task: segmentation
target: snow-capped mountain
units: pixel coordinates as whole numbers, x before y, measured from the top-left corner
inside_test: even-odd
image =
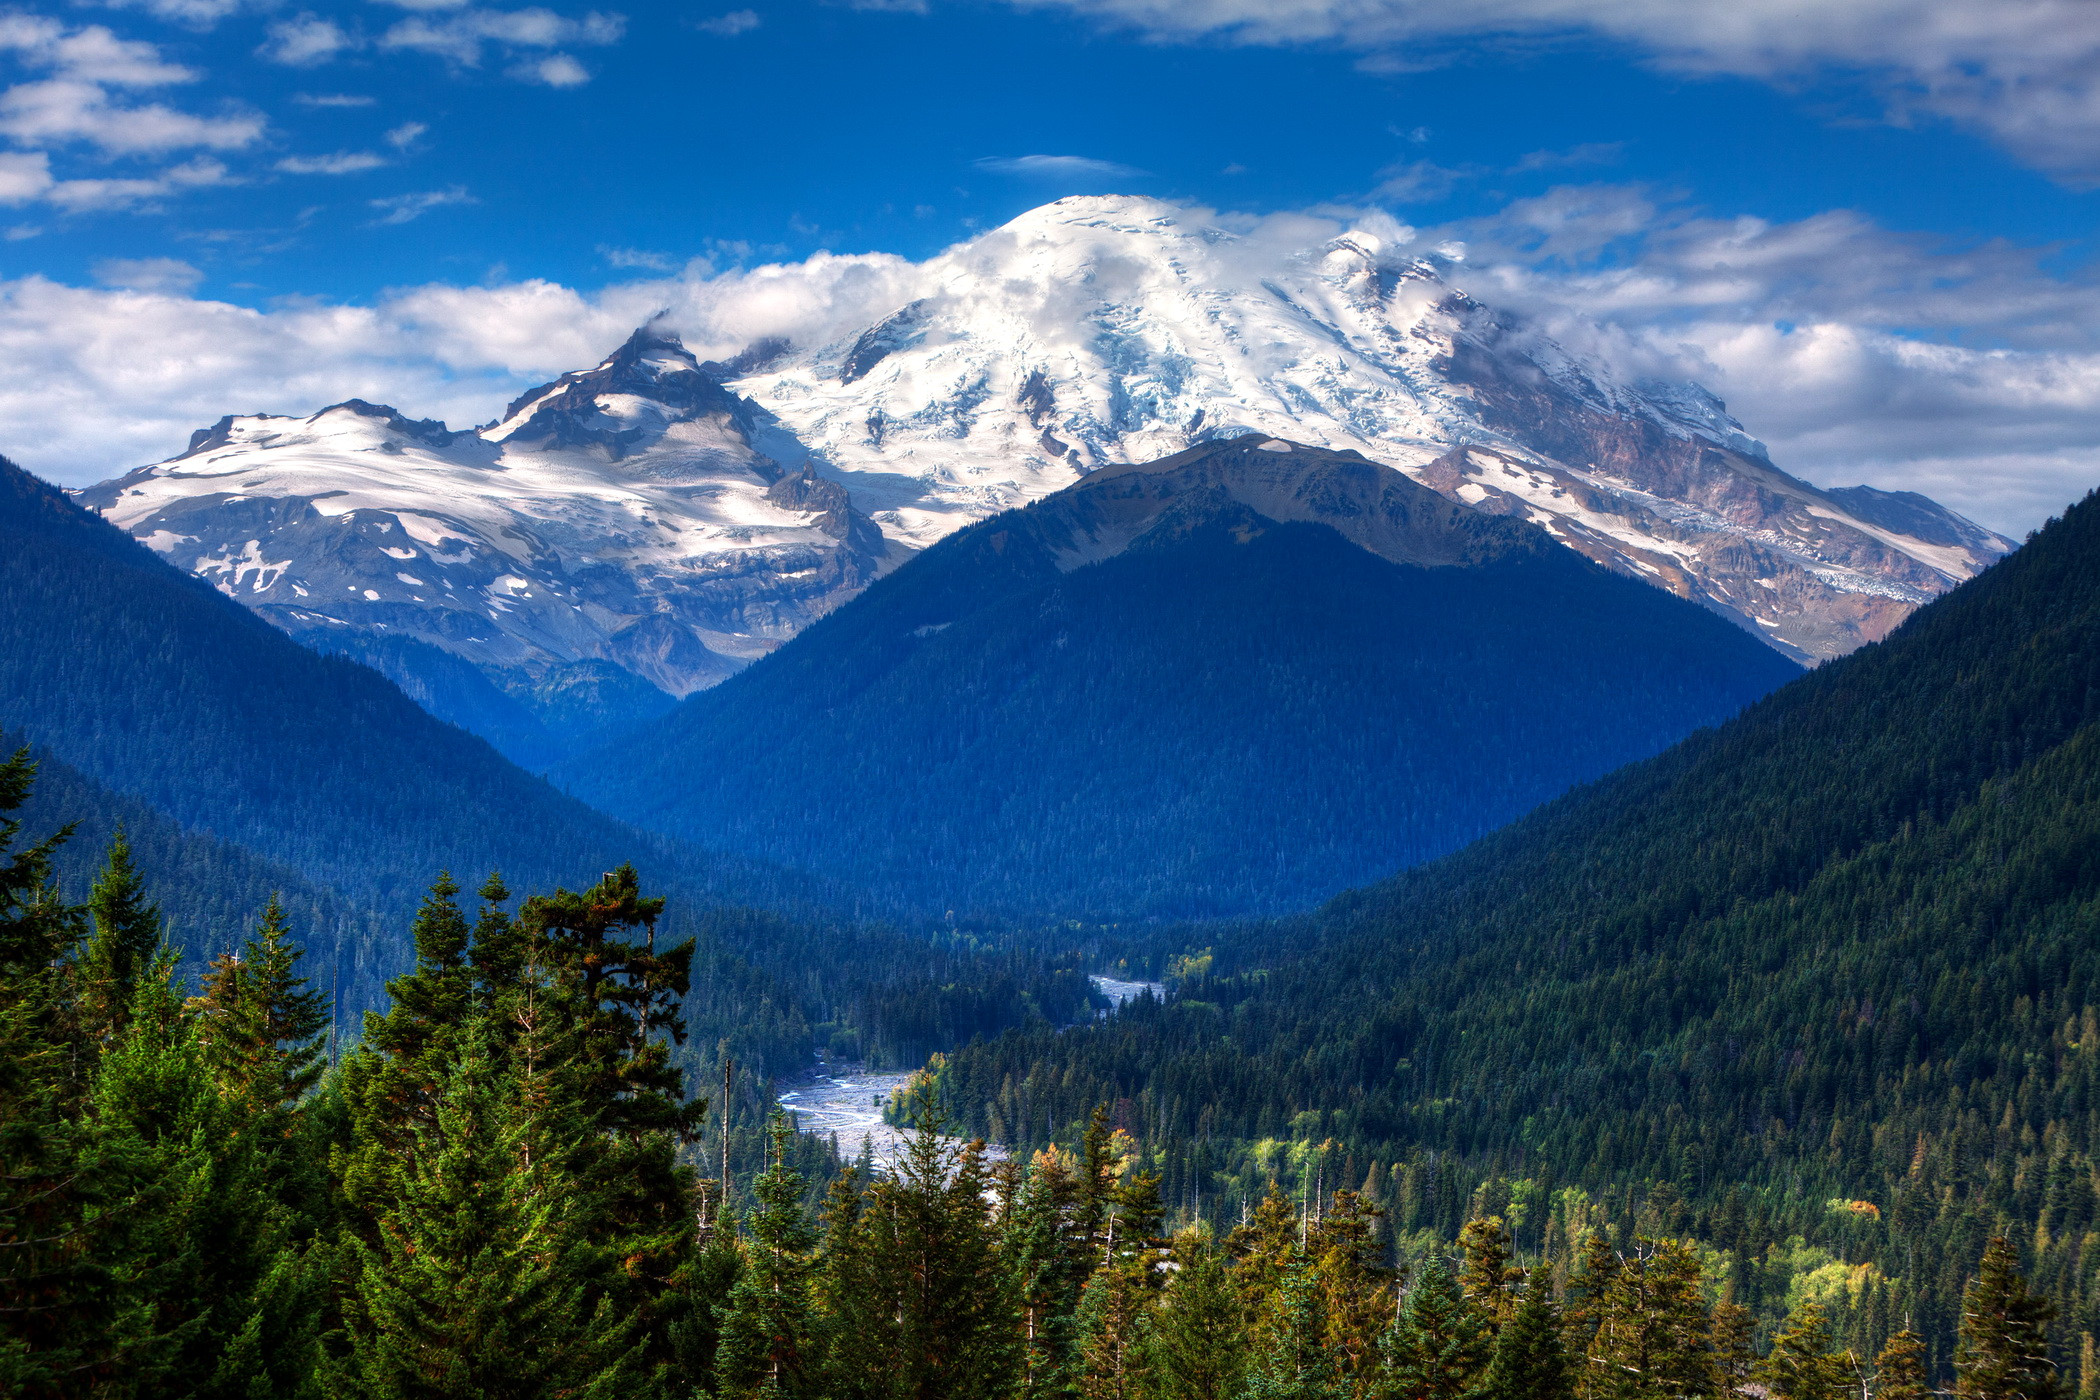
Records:
[[[760,342],[725,365],[701,364],[665,326],[647,326],[601,364],[525,393],[492,424],[462,432],[354,399],[307,417],[231,416],[196,434],[187,452],[78,494],[91,507],[289,631],[380,665],[433,709],[535,762],[596,721],[641,716],[741,669],[926,545],[987,515],[1043,497],[1111,464],[1148,462],[1247,431],[1362,455],[1481,513],[1527,518],[1590,559],[1714,608],[1797,660],[1835,656],[1886,633],[1919,603],[1977,572],[2011,544],[1921,497],[1860,487],[1824,491],[1783,473],[1713,396],[1694,384],[1630,383],[1457,290],[1444,263],[1413,256],[1368,227],[1295,251],[1157,200],[1103,197],[1058,200],[919,266],[917,295],[824,346]]]
[[[1454,289],[1441,265],[1391,248],[1367,228],[1285,256],[1158,200],[1091,196],[1048,204],[925,265],[925,294],[836,343],[786,354],[731,386],[770,409],[822,474],[841,481],[891,538],[920,547],[965,523],[1059,489],[1104,464],[1158,459],[1203,441],[1253,431],[1336,449],[1356,449],[1477,510],[1532,519],[1590,558],[1721,610],[1797,659],[1829,658],[1886,633],[1915,607],[2003,554],[2011,543],[1921,498],[1862,487],[1825,492],[1780,472],[1716,398],[1695,384],[1630,384]],[[764,450],[793,462],[797,443],[771,431]]]
[[[751,445],[763,411],[721,387],[676,340],[645,327],[602,364],[524,394],[492,425],[464,433],[353,399],[305,418],[229,417],[198,433],[184,454],[80,493],[80,499],[151,546],[288,630],[329,646],[352,634],[414,639],[474,663],[526,696],[566,667],[612,664],[675,696],[712,683],[773,647],[873,578],[889,546],[836,483],[774,461]],[[388,654],[414,671],[416,652]]]

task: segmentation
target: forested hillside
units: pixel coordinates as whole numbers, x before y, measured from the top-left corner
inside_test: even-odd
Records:
[[[1620,1226],[1693,1231],[1729,1259],[1743,1301],[1772,1306],[1760,1288],[1798,1288],[1802,1248],[1839,1268],[1832,1301],[1863,1348],[1912,1316],[1945,1366],[1962,1282],[1988,1233],[2006,1232],[2059,1306],[2058,1357],[2074,1360],[2100,1326],[2100,1235],[2095,1193],[2100,973],[2100,498],[2087,498],[2009,559],[1917,615],[1889,640],[1808,674],[1725,726],[1569,796],[1457,855],[1336,901],[1310,918],[1218,936],[1211,959],[1184,959],[1179,997],[1061,1037],[1015,1035],[950,1056],[939,1077],[949,1100],[975,1127],[1030,1143],[1067,1129],[1098,1100],[1161,1152],[1169,1201],[1257,1189],[1266,1176],[1363,1186],[1400,1228],[1454,1233],[1474,1209],[1515,1210],[1538,1248],[1590,1210]]]
[[[624,866],[586,890],[524,897],[491,884],[466,908],[454,883],[434,883],[413,924],[415,962],[339,1066],[324,1062],[326,1013],[274,902],[241,948],[214,960],[196,996],[181,997],[149,894],[119,848],[81,906],[54,896],[46,846],[17,842],[28,764],[0,763],[0,1065],[0,1392],[43,1400],[112,1395],[659,1400],[1456,1400],[1843,1400],[1858,1388],[1882,1400],[1922,1400],[1931,1375],[1925,1338],[1903,1327],[1871,1359],[1842,1347],[1819,1297],[1795,1299],[1766,1347],[1732,1264],[1667,1236],[1679,1222],[1653,1213],[1616,1249],[1607,1211],[1570,1226],[1559,1255],[1526,1256],[1500,1216],[1476,1211],[1458,1241],[1406,1240],[1396,1269],[1376,1205],[1346,1189],[1293,1201],[1274,1186],[1224,1238],[1198,1225],[1170,1237],[1154,1158],[1095,1109],[1069,1145],[1006,1161],[945,1138],[932,1084],[920,1081],[908,1109],[917,1131],[883,1173],[837,1172],[812,1220],[808,1167],[833,1168],[776,1113],[757,1163],[694,1153],[725,1106],[694,1098],[674,1059],[694,946],[658,935],[662,907]],[[2063,1400],[2041,1331],[2048,1314],[1997,1237],[1964,1290],[1954,1370],[1965,1400]],[[729,1174],[705,1179],[694,1161],[722,1160]]]
[[[1085,979],[1038,958],[985,957],[966,937],[935,947],[920,932],[855,923],[850,892],[744,859],[719,857],[622,826],[512,765],[481,740],[430,717],[379,674],[342,657],[316,655],[33,477],[0,460],[0,731],[57,761],[25,818],[36,836],[80,820],[80,838],[60,848],[57,869],[76,897],[118,823],[125,824],[192,971],[244,933],[274,890],[322,982],[351,1019],[382,1002],[381,984],[408,964],[405,923],[431,880],[444,870],[473,885],[497,870],[518,886],[582,885],[631,860],[674,896],[671,925],[698,940],[695,989],[685,1000],[700,1063],[724,1040],[744,1063],[769,1074],[799,1072],[819,1046],[909,1064],[939,1046],[1045,1014],[1064,1020],[1087,1008]]]
[[[1289,911],[1459,846],[1567,788],[1731,715],[1799,670],[1742,629],[1661,589],[1605,572],[1527,521],[1478,514],[1364,458],[1251,436],[1201,446],[1156,463],[1102,470],[1061,493],[950,536],[758,664],[556,775],[582,796],[641,826],[843,880],[917,912],[1128,920]]]

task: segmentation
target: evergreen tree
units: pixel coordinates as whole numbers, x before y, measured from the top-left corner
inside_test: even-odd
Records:
[[[787,1163],[793,1132],[783,1111],[776,1109],[768,1126],[773,1162],[751,1184],[755,1203],[750,1216],[742,1269],[728,1297],[715,1359],[716,1394],[726,1400],[763,1395],[791,1400],[820,1397],[821,1369],[810,1284],[815,1236],[803,1213],[804,1177]]]
[[[876,1306],[864,1314],[878,1327],[865,1352],[895,1400],[986,1400],[1005,1393],[1015,1374],[1011,1317],[984,1200],[989,1183],[981,1142],[954,1148],[941,1136],[945,1122],[928,1084],[922,1079],[915,1087],[909,1111],[914,1130],[889,1177],[875,1182],[857,1219],[863,1235],[854,1252],[868,1265],[866,1285]]]
[[[1875,1360],[1873,1391],[1875,1400],[1926,1400],[1931,1393],[1925,1370],[1925,1347],[1922,1337],[1907,1327],[1891,1336]]]
[[[1823,1308],[1811,1302],[1794,1309],[1775,1338],[1770,1353],[1753,1371],[1754,1378],[1765,1384],[1777,1400],[1844,1400],[1856,1383],[1856,1364],[1852,1354],[1835,1349]]]
[[[1465,1295],[1441,1259],[1433,1255],[1422,1263],[1401,1313],[1386,1337],[1379,1394],[1398,1400],[1457,1400],[1472,1393],[1489,1359],[1490,1344],[1485,1318]]]
[[[1955,1355],[1956,1393],[1962,1400],[2062,1400],[2063,1390],[2048,1352],[2047,1327],[2055,1311],[2048,1301],[2032,1294],[2018,1269],[2016,1257],[2003,1235],[1990,1239],[1976,1277],[1964,1293]]]
[[[1270,1295],[1254,1337],[1242,1394],[1249,1400],[1342,1400],[1350,1391],[1326,1342],[1317,1281],[1308,1262],[1301,1258],[1294,1260]]]
[[[1516,1294],[1524,1273],[1514,1262],[1514,1247],[1500,1216],[1483,1216],[1468,1222],[1458,1238],[1465,1262],[1458,1281],[1469,1300],[1484,1314],[1491,1330],[1498,1328],[1515,1312]]]
[[[1092,1262],[1089,1238],[1081,1222],[1082,1185],[1065,1150],[1053,1146],[1037,1153],[1022,1177],[1002,1224],[1000,1254],[1007,1284],[1018,1307],[1018,1366],[1022,1400],[1066,1394],[1072,1386],[1076,1362],[1076,1314],[1080,1294]]]
[[[1603,1280],[1585,1279],[1583,1309],[1596,1320],[1578,1389],[1587,1396],[1635,1396],[1648,1400],[1676,1400],[1710,1393],[1715,1379],[1711,1348],[1711,1321],[1704,1302],[1701,1267],[1695,1254],[1681,1242],[1641,1240],[1633,1252],[1602,1267]]]
[[[355,1269],[343,1316],[351,1347],[331,1371],[331,1393],[360,1400],[534,1400],[557,1395],[625,1396],[649,1393],[633,1320],[598,1283],[611,1261],[603,1244],[590,1240],[574,1169],[581,1157],[582,1122],[552,1122],[507,1096],[483,1035],[450,1075],[380,1226],[377,1247],[353,1236],[348,1243]]]
[[[881,1276],[885,1263],[874,1256],[875,1231],[865,1215],[868,1194],[861,1169],[849,1166],[830,1184],[820,1214],[822,1241],[812,1283],[819,1326],[822,1332],[823,1394],[830,1400],[873,1400],[891,1394],[888,1365],[893,1354],[888,1313],[890,1295]]]
[[[1156,1308],[1146,1314],[1141,1332],[1139,1390],[1146,1400],[1228,1400],[1237,1393],[1244,1365],[1244,1332],[1241,1303],[1233,1288],[1223,1251],[1205,1229],[1196,1226],[1176,1237],[1173,1247],[1174,1272]]]
[[[1560,1335],[1560,1318],[1540,1278],[1524,1290],[1513,1314],[1498,1332],[1487,1370],[1478,1392],[1479,1400],[1575,1400],[1574,1384]]]
[[[1339,1357],[1343,1373],[1354,1384],[1376,1367],[1379,1339],[1393,1315],[1393,1273],[1383,1262],[1384,1250],[1375,1230],[1382,1211],[1364,1201],[1357,1192],[1337,1191],[1327,1210],[1311,1229],[1308,1249],[1320,1291],[1327,1343]]]
[[[174,958],[165,953],[143,972],[118,1034],[101,1057],[90,1111],[106,1159],[125,1187],[129,1208],[112,1214],[101,1252],[119,1266],[124,1304],[138,1336],[124,1365],[129,1382],[145,1393],[245,1400],[260,1393],[292,1400],[314,1393],[323,1289],[308,1247],[312,1226],[283,1200],[288,1153],[251,1130],[252,1104],[218,1093],[173,982]]]
[[[1730,1400],[1747,1394],[1758,1358],[1754,1348],[1756,1318],[1748,1309],[1726,1299],[1713,1307],[1711,1328],[1711,1348],[1719,1400]]]
[[[323,1071],[325,1000],[296,969],[301,950],[291,943],[281,902],[273,896],[241,954],[225,953],[208,968],[200,995],[191,1001],[207,1060],[225,1094],[252,1106],[258,1128],[267,1135],[283,1137],[289,1125],[285,1115],[315,1084]]]
[[[105,1045],[120,1032],[141,978],[148,973],[162,934],[163,920],[158,906],[148,900],[124,832],[120,827],[110,844],[103,869],[91,888],[87,905],[93,930],[77,962],[75,994],[81,1033],[91,1045]]]
[[[117,1330],[111,1272],[88,1213],[110,1187],[78,1112],[85,1089],[85,1049],[76,1032],[62,967],[83,933],[81,912],[62,901],[49,875],[52,854],[71,829],[33,845],[15,847],[22,823],[12,815],[28,798],[35,772],[25,749],[0,765],[0,1393],[51,1396],[120,1365],[127,1343]]]
[[[1235,1266],[1230,1273],[1247,1322],[1251,1327],[1263,1315],[1270,1297],[1300,1256],[1302,1227],[1295,1210],[1273,1177],[1265,1194],[1248,1219],[1229,1234],[1225,1245]]]

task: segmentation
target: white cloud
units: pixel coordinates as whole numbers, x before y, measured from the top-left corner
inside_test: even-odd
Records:
[[[1680,72],[1734,74],[1788,85],[1832,75],[1869,84],[1896,122],[1931,113],[1981,130],[2024,159],[2080,184],[2100,180],[2100,7],[2089,0],[1852,0],[1806,7],[1797,0],[1472,0],[1460,5],[1447,0],[1011,0],[1023,8],[1064,8],[1163,38],[1212,38],[1261,45],[1340,44],[1368,54],[1367,66],[1394,71],[1432,66],[1466,41],[1513,37],[1534,40],[1587,35],[1632,45],[1661,67]]]
[[[414,17],[396,22],[379,40],[384,47],[430,53],[467,67],[479,66],[489,45],[508,51],[584,45],[602,46],[617,43],[624,33],[625,21],[621,15],[591,12],[575,20],[538,6],[516,11],[502,11],[473,8],[457,9],[438,18]],[[579,63],[563,54],[554,57],[561,60],[550,72],[542,72],[538,63],[526,63],[524,77],[561,86],[587,80]]]
[[[375,106],[377,99],[368,95],[336,94],[302,94],[294,95],[293,101],[303,106],[326,109],[343,109]]]
[[[993,173],[1039,179],[1120,179],[1146,176],[1149,172],[1112,161],[1069,155],[1046,155],[1037,154],[1015,157],[984,157],[972,162],[978,168]]]
[[[200,28],[207,28],[245,8],[244,0],[102,0],[109,8],[142,10],[160,18]]]
[[[591,75],[574,57],[564,53],[556,53],[543,58],[527,60],[514,65],[507,71],[509,76],[524,81],[537,82],[558,88],[574,87],[589,82]]]
[[[192,81],[196,75],[190,69],[164,61],[152,44],[120,39],[104,26],[89,26],[69,32],[58,22],[45,17],[18,13],[0,15],[0,50],[11,51],[32,66],[53,69],[66,78],[109,86],[140,87]]]
[[[384,136],[387,143],[398,150],[407,150],[429,129],[425,123],[411,121],[402,124],[387,131]]]
[[[306,157],[288,157],[277,161],[275,169],[286,173],[299,174],[340,175],[363,172],[388,165],[386,158],[370,152],[340,152],[330,155]]]
[[[26,153],[0,153],[0,205],[17,205],[42,197],[54,183],[47,154],[41,152]]]
[[[427,191],[373,199],[368,202],[373,209],[381,211],[381,216],[375,222],[382,225],[396,225],[408,223],[433,209],[450,205],[467,204],[477,202],[463,186],[455,186],[443,191]]]
[[[754,10],[743,9],[695,22],[695,28],[723,37],[732,37],[759,28],[763,20]]]
[[[194,266],[178,259],[160,257],[135,259],[106,259],[96,262],[92,270],[96,280],[109,287],[152,292],[187,293],[202,279],[203,273]]]
[[[155,207],[158,199],[187,190],[236,183],[224,163],[199,156],[148,178],[82,178],[57,181],[45,191],[42,198],[70,213],[84,213]]]
[[[1998,529],[2020,533],[2100,480],[2100,281],[2053,271],[2048,250],[1998,242],[1955,244],[1902,235],[1842,212],[1786,223],[1712,217],[1632,187],[1560,188],[1489,217],[1409,232],[1379,214],[1381,235],[1425,252],[1465,243],[1453,280],[1485,301],[1531,315],[1575,348],[1608,357],[1628,375],[1692,376],[1714,387],[1784,468],[1825,484],[1920,490]],[[68,482],[95,480],[178,451],[190,431],[232,410],[301,413],[356,395],[461,424],[484,421],[521,388],[596,359],[660,308],[700,355],[722,357],[765,335],[820,345],[852,332],[925,293],[926,266],[888,255],[819,256],[714,274],[703,261],[589,294],[544,281],[408,288],[366,308],[304,304],[261,312],[173,294],[69,288],[34,278],[0,285],[0,451]],[[1219,220],[1242,233],[1249,267],[1323,241],[1365,214],[1325,211]],[[394,197],[373,207],[397,221],[467,196],[463,190]],[[656,274],[673,260],[647,251],[600,249],[608,261]]]
[[[1378,172],[1378,182],[1373,191],[1374,197],[1399,205],[1440,202],[1449,196],[1461,182],[1472,177],[1473,172],[1445,167],[1426,159],[1392,165]]]
[[[57,79],[16,85],[0,93],[0,133],[23,145],[44,146],[83,141],[111,155],[147,154],[187,148],[234,150],[253,144],[263,133],[266,124],[260,115],[245,113],[219,117],[202,117],[158,104],[131,106],[113,102],[108,91],[95,83]]]
[[[680,265],[678,260],[667,254],[637,249],[601,246],[596,250],[609,266],[622,269],[640,269],[667,273],[676,271]]]
[[[49,78],[17,84],[0,93],[0,133],[22,147],[47,147],[82,142],[110,155],[153,154],[188,148],[231,150],[248,146],[261,137],[265,124],[261,115],[243,112],[205,118],[156,103],[134,105],[117,98],[114,90],[162,86],[193,81],[197,75],[189,69],[165,61],[151,44],[119,39],[102,25],[70,31],[45,17],[17,13],[0,17],[0,51],[12,51],[27,66],[51,70]]]
[[[275,22],[268,27],[269,40],[257,51],[261,56],[278,63],[290,66],[314,66],[328,62],[341,53],[360,47],[360,40],[334,21],[311,13],[303,13],[291,19]]]
[[[1419,246],[1462,243],[1466,263],[1453,277],[1484,301],[1529,313],[1566,342],[1614,360],[1627,374],[1695,378],[1718,392],[1782,467],[1827,485],[1867,484],[1922,491],[1998,529],[2017,534],[2100,481],[2100,354],[2090,328],[2100,322],[2100,279],[2052,271],[2047,250],[1997,240],[1963,244],[1892,232],[1842,210],[1787,223],[1707,216],[1631,186],[1558,188],[1487,217],[1420,231]]]

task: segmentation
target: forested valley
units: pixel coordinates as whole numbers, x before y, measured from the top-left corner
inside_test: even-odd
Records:
[[[40,1396],[1157,1397],[1541,1398],[2100,1396],[2100,1205],[2094,1056],[2100,1053],[2100,501],[2089,500],[1881,643],[1794,680],[1732,721],[1570,794],[1459,852],[1290,918],[1233,923],[882,921],[826,882],[623,826],[514,768],[349,661],[311,654],[11,467],[1,469],[0,696],[18,751],[0,772],[0,1393]],[[774,1092],[816,1062],[924,1069],[890,1108],[911,1146],[886,1162],[796,1130]],[[1106,1017],[1089,972],[1165,982]]]
[[[842,1168],[776,1111],[743,1189],[701,1176],[692,1153],[708,1110],[673,1059],[694,945],[657,938],[662,907],[624,866],[590,889],[517,899],[492,877],[469,912],[448,877],[433,884],[413,925],[416,961],[347,1055],[331,1055],[327,1016],[276,900],[242,948],[212,961],[195,995],[182,996],[160,918],[119,836],[83,906],[66,903],[51,879],[52,840],[24,845],[15,820],[35,775],[21,754],[0,772],[0,1209],[0,1388],[24,1396],[1101,1397],[1478,1397],[1494,1400],[1706,1395],[1838,1400],[1864,1385],[1887,1400],[1921,1400],[1934,1373],[1929,1343],[1906,1324],[1866,1359],[1821,1297],[1796,1299],[1763,1347],[1746,1277],[1708,1246],[1680,1237],[1682,1206],[1653,1188],[1631,1232],[1568,1189],[1524,1250],[1526,1192],[1483,1186],[1453,1244],[1426,1221],[1394,1257],[1376,1190],[1286,1195],[1275,1179],[1228,1229],[1166,1204],[1157,1154],[1094,1109],[1071,1142],[1004,1159],[944,1136],[936,1076],[920,1075],[903,1107],[915,1135],[886,1172]],[[2030,1290],[2007,1239],[1990,1239],[1964,1291],[1952,1365],[1963,1395],[2047,1398],[2067,1394],[2047,1356],[2048,1301]]]

